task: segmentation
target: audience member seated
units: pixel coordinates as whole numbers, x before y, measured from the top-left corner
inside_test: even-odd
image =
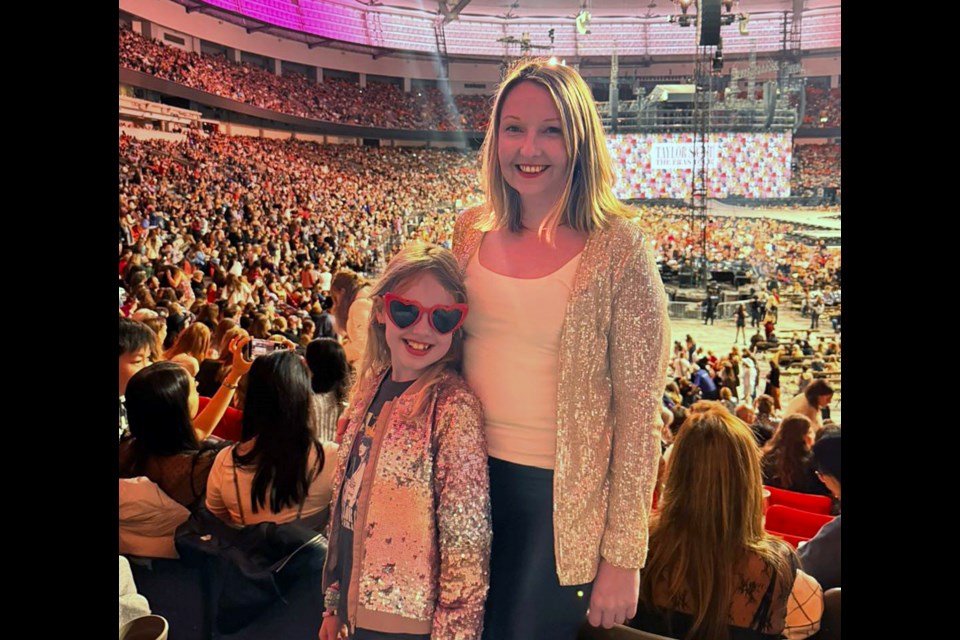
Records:
[[[335,441],[337,422],[346,407],[351,380],[351,374],[345,351],[338,341],[332,338],[317,338],[308,344],[305,353],[305,360],[310,370],[311,398],[311,422],[317,435],[322,441],[329,442]]]
[[[807,385],[803,392],[792,398],[784,410],[784,415],[800,414],[809,418],[817,433],[823,428],[822,409],[828,407],[833,397],[834,391],[831,385],[825,379],[817,379]]]
[[[301,357],[292,351],[285,350],[258,357],[250,369],[243,413],[243,442],[219,451],[211,470],[206,488],[206,508],[227,523],[243,526],[265,522],[287,523],[297,520],[319,531],[327,524],[333,477],[336,466],[337,445],[332,442],[320,442],[311,424],[312,397],[308,370]]]
[[[155,349],[157,337],[152,330],[143,323],[119,317],[119,437],[123,436],[128,430],[128,421],[124,395],[129,381],[137,372],[150,364],[151,354]]]
[[[135,374],[127,384],[126,403],[130,434],[121,439],[119,446],[119,477],[124,478],[143,476],[156,483],[165,494],[188,509],[194,509],[204,494],[210,469],[222,442],[206,441],[226,409],[239,380],[251,366],[237,352],[244,344],[238,340],[231,347],[235,353],[233,369],[202,413],[198,414],[199,397],[194,380],[181,365],[168,362],[154,363]]]
[[[148,558],[163,558],[174,559],[178,558],[174,542],[174,538],[177,527],[187,520],[190,514],[189,509],[171,498],[154,482],[143,476],[119,479],[119,553]]]
[[[841,516],[837,515],[834,520],[823,526],[816,536],[800,547],[798,552],[804,570],[818,580],[824,590],[842,586],[841,581]],[[841,501],[841,436],[838,432],[825,436],[813,445],[813,458],[818,477],[829,488],[830,492],[837,501]]]
[[[676,439],[659,510],[651,520],[649,555],[641,576],[639,612],[628,626],[675,638],[712,640],[757,638],[806,637],[817,631],[822,610],[822,593],[815,581],[799,569],[799,561],[789,545],[763,531],[763,492],[759,453],[750,430],[716,402],[697,402]]]
[[[756,411],[756,416],[754,421],[750,425],[756,439],[758,446],[762,448],[772,439],[779,425],[779,421],[773,418],[775,407],[775,400],[770,396],[765,394],[758,396],[754,404]]]
[[[344,79],[326,77],[319,83],[301,74],[289,73],[281,75],[248,63],[228,61],[225,57],[185,51],[139,35],[122,27],[119,31],[120,66],[223,97],[285,114],[337,123],[395,129],[458,130],[483,131],[486,127],[490,109],[488,96],[464,95],[448,96],[433,86],[405,93],[399,85],[371,81],[364,87]]]
[[[219,343],[218,351],[220,355],[218,359],[207,359],[201,362],[199,371],[196,375],[198,394],[205,397],[212,397],[230,371],[232,365],[233,355],[229,349],[229,344],[235,339],[245,339],[250,335],[238,325],[227,330],[223,335]]]
[[[762,462],[764,484],[769,486],[796,492],[823,495],[829,495],[829,491],[817,478],[812,461],[811,447],[815,436],[813,424],[808,417],[800,414],[792,414],[783,419],[773,437],[764,448]]]
[[[187,370],[194,378],[199,371],[200,365],[207,357],[209,351],[211,332],[207,326],[199,322],[195,322],[180,333],[172,347],[163,353],[164,360],[179,364]]]

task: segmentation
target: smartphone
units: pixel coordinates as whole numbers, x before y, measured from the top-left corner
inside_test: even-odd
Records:
[[[285,349],[283,343],[265,339],[253,339],[244,346],[243,351],[243,357],[247,360],[252,360],[262,355],[269,354],[276,350]]]

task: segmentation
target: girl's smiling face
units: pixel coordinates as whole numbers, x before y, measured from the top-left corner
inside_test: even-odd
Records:
[[[401,330],[389,317],[385,309],[381,307],[377,314],[377,321],[384,324],[386,340],[391,355],[392,377],[396,381],[406,381],[415,380],[427,369],[446,355],[452,343],[454,333],[440,334],[431,326],[426,313],[422,313],[415,323]],[[390,292],[407,299],[418,302],[424,309],[439,305],[452,305],[456,302],[454,296],[444,288],[433,274],[427,272],[395,290]]]

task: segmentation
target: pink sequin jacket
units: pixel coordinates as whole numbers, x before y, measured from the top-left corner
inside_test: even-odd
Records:
[[[340,603],[336,554],[340,519],[340,498],[346,465],[354,441],[386,372],[367,378],[354,395],[348,415],[348,424],[339,450],[332,502],[331,531],[323,581],[327,611],[337,611],[342,621],[350,626],[395,633],[430,634],[433,639],[471,640],[480,638],[489,577],[491,526],[487,456],[480,401],[459,375],[447,371],[434,387],[424,390],[424,380],[419,380],[381,412],[361,484],[354,535],[353,566],[347,603]],[[422,418],[408,418],[423,393],[432,394]]]

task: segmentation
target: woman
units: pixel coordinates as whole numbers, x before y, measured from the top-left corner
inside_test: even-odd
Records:
[[[735,314],[736,330],[734,344],[738,337],[742,340],[742,344],[746,345],[745,329],[746,313],[745,306],[741,303],[737,308]]]
[[[779,421],[774,418],[775,403],[772,397],[764,394],[758,397],[754,403],[754,408],[756,413],[755,420],[752,422],[751,427],[758,445],[761,449],[772,438],[776,430],[779,425]]]
[[[269,316],[263,313],[255,314],[249,330],[251,336],[255,338],[265,340],[271,337],[273,329],[272,323]]]
[[[206,495],[206,508],[225,521],[238,526],[265,522],[285,523],[297,520],[318,531],[327,524],[337,449],[336,443],[318,441],[310,423],[311,397],[307,367],[294,351],[286,350],[258,357],[250,369],[243,412],[243,442],[219,452],[210,472]]]
[[[774,407],[778,412],[781,408],[780,395],[781,391],[780,384],[780,377],[781,373],[779,365],[776,358],[771,358],[769,362],[770,370],[766,376],[767,381],[764,394],[770,396],[774,401]]]
[[[241,377],[249,370],[251,364],[239,355],[245,341],[237,340],[230,346],[237,360],[234,368],[204,410],[198,414],[199,397],[194,379],[179,365],[168,362],[155,363],[141,370],[131,378],[126,387],[125,402],[130,435],[120,441],[119,464],[121,478],[144,476],[157,484],[171,498],[189,509],[194,509],[204,494],[208,475],[220,443],[205,442],[224,413]]]
[[[211,339],[211,357],[219,357],[224,354],[223,347],[224,343],[223,338],[228,331],[238,325],[237,321],[230,317],[223,317],[212,332]]]
[[[807,607],[822,610],[822,593],[812,580],[801,571],[795,554],[787,543],[763,531],[763,489],[758,451],[748,427],[713,402],[699,402],[693,407],[674,444],[660,506],[650,526],[650,551],[640,587],[641,611],[629,626],[685,640],[778,639],[793,622],[794,612],[787,600],[793,589],[815,587],[813,600],[819,599],[819,607]]]
[[[688,333],[685,338],[685,344],[688,358],[691,363],[695,363],[695,354],[697,350],[697,346],[693,337]]]
[[[207,326],[198,322],[194,322],[180,334],[171,348],[164,352],[162,359],[180,364],[194,377],[199,371],[200,363],[206,359],[210,345],[211,332]]]
[[[346,268],[337,272],[331,283],[331,296],[334,301],[333,313],[335,320],[335,328],[342,341],[350,366],[358,366],[364,350],[366,339],[366,329],[368,324],[372,302],[369,298],[369,281]]]
[[[802,391],[789,402],[785,410],[786,415],[797,413],[808,417],[814,425],[814,429],[818,432],[823,428],[822,415],[822,409],[828,406],[832,400],[834,389],[827,380],[817,379],[809,383]]]
[[[235,339],[245,339],[250,335],[239,327],[235,326],[227,329],[220,341],[218,352],[222,355],[216,359],[207,359],[201,362],[199,371],[196,376],[198,392],[202,396],[210,398],[230,371],[233,360],[233,355],[229,348],[229,344]]]
[[[773,437],[764,448],[762,463],[763,467],[764,484],[774,487],[802,493],[829,495],[829,492],[817,478],[811,459],[811,448],[814,441],[813,423],[806,416],[799,414],[792,414],[785,417]]]
[[[484,638],[573,638],[589,606],[591,624],[608,626],[631,617],[636,603],[639,571],[646,556],[645,534],[660,455],[660,405],[669,350],[665,295],[649,245],[629,210],[613,194],[614,174],[602,127],[588,86],[572,68],[535,59],[521,61],[506,76],[497,95],[482,152],[486,204],[463,213],[456,222],[453,247],[465,276],[471,308],[466,324],[464,375],[483,403],[489,452],[494,536]]]
[[[204,324],[212,332],[216,331],[218,327],[219,317],[219,308],[216,304],[200,303],[200,311],[197,313],[196,322]]]
[[[306,347],[305,358],[311,374],[312,402],[312,421],[319,437],[325,441],[335,441],[337,422],[346,407],[351,381],[350,370],[344,349],[334,338],[320,338],[310,342]]]

